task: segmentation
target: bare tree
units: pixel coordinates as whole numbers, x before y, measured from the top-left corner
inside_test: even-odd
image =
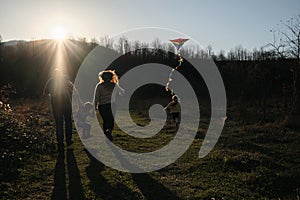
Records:
[[[217,54],[217,59],[221,61],[222,61],[226,60],[225,53],[225,51],[221,49],[218,55]]]
[[[106,35],[100,38],[100,42],[99,44],[104,47],[106,48],[113,49],[113,42],[114,44],[113,39],[112,39],[108,36]]]
[[[235,60],[236,60],[236,56],[235,55],[234,50],[231,49],[227,54],[227,58],[232,61]]]
[[[127,53],[131,51],[131,43],[127,40],[129,39],[125,39],[124,44],[124,49],[125,53]]]
[[[208,45],[206,49],[208,56],[212,57],[211,56],[215,53],[213,53],[213,49],[211,45]]]
[[[87,44],[87,38],[85,37],[78,37],[77,40],[82,43],[85,44]]]
[[[141,52],[141,42],[137,40],[133,41],[132,44],[131,49],[135,52],[133,53],[137,56],[140,56]]]
[[[187,51],[187,58],[194,58],[196,53],[196,46],[194,45],[188,45],[185,47]]]
[[[155,38],[152,43],[151,43],[154,48],[157,49],[162,49],[162,45],[160,39],[159,38]]]
[[[116,43],[116,51],[122,54],[126,53],[128,51],[126,51],[128,47],[128,39],[124,36],[123,36],[119,38],[118,43],[117,45]]]
[[[97,39],[95,37],[90,40],[90,44],[91,48],[96,48],[94,47],[98,46],[99,43]]]
[[[133,42],[132,45],[132,49],[137,50],[141,48],[141,42],[137,40]]]
[[[300,13],[299,15],[286,21],[287,22],[281,21],[281,26],[278,25],[276,29],[273,29],[269,31],[273,34],[273,42],[268,44],[268,46],[271,46],[280,57],[285,58],[295,58],[300,59]]]
[[[286,118],[287,124],[293,126],[298,125],[300,112],[300,104],[298,100],[298,91],[297,90],[299,73],[300,71],[300,14],[295,17],[290,19],[285,22],[281,21],[280,27],[278,23],[277,28],[269,31],[273,34],[273,42],[267,45],[273,47],[273,52],[277,54],[280,58],[287,59],[294,59],[297,61],[292,64],[290,68],[291,76],[291,85],[286,88],[291,88],[290,95],[291,93],[290,99],[291,105],[288,111],[285,112],[287,113]]]
[[[172,44],[168,43],[166,47],[166,51],[169,52],[174,52],[174,46]]]

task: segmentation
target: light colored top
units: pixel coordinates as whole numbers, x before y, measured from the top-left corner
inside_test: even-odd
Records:
[[[119,86],[119,84],[115,84],[115,85],[112,84],[98,83],[95,88],[94,105],[96,106],[100,104],[101,105],[105,104],[114,103],[116,98],[116,94],[122,95],[126,94],[125,93],[124,89]],[[113,89],[116,88],[115,90]]]

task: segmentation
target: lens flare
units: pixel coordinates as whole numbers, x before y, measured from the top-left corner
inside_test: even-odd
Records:
[[[65,29],[62,27],[56,27],[51,33],[52,38],[58,41],[61,41],[65,39],[67,34]]]

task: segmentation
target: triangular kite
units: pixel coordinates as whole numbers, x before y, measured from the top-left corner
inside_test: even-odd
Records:
[[[186,41],[190,39],[177,38],[179,39],[170,40],[175,47],[177,51],[181,48]]]

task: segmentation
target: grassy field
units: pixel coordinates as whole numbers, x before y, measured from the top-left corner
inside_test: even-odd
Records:
[[[174,163],[158,171],[140,174],[121,172],[105,166],[90,155],[81,142],[74,127],[73,133],[74,143],[71,147],[65,148],[64,153],[58,154],[56,150],[54,123],[47,102],[43,101],[24,100],[13,103],[11,111],[1,110],[0,133],[1,140],[0,153],[1,170],[0,175],[1,182],[0,199],[7,199],[159,199],[277,199],[299,199],[300,193],[300,142],[299,131],[286,128],[276,121],[272,122],[251,122],[247,123],[240,121],[234,107],[229,107],[228,114],[229,118],[226,123],[220,139],[210,154],[203,159],[199,159],[198,155],[208,124],[205,118],[200,124],[196,138],[186,153]],[[119,146],[139,151],[156,149],[160,141],[169,141],[175,135],[175,130],[170,126],[166,126],[159,135],[146,145],[142,145],[140,140],[127,139],[123,132],[117,128],[114,132],[114,143]],[[141,124],[144,119],[140,118]]]

